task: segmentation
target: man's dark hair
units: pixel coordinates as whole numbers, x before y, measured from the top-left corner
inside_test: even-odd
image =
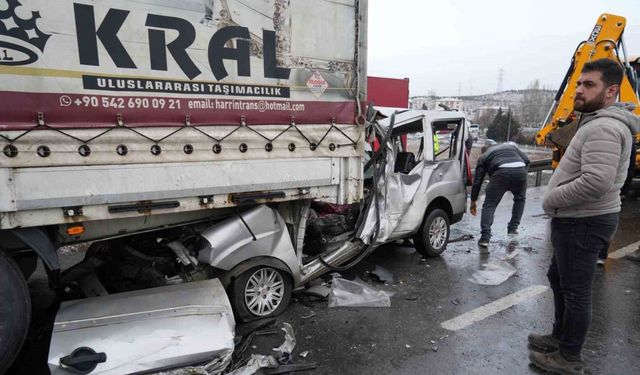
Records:
[[[606,86],[607,87],[614,85],[620,85],[622,81],[623,75],[623,71],[620,65],[611,59],[602,58],[592,61],[588,62],[583,66],[582,73],[586,73],[596,71],[602,73],[602,79]]]

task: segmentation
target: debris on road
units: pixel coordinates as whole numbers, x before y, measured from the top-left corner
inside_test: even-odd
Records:
[[[237,326],[236,333],[237,336],[246,337],[252,333],[258,331],[275,324],[276,320],[275,318],[269,318],[257,320]]]
[[[259,370],[263,368],[275,368],[279,365],[276,359],[272,356],[259,355],[253,354],[250,358],[246,365],[233,371],[226,375],[253,375]]]
[[[391,293],[373,288],[361,281],[351,281],[338,277],[334,276],[330,293],[328,305],[330,308],[335,307],[390,307],[391,303],[390,299]]]
[[[474,236],[470,234],[464,234],[456,238],[452,239],[449,240],[449,243],[462,242],[472,240],[474,239]]]
[[[278,348],[274,348],[273,351],[279,353],[280,357],[278,360],[281,364],[288,363],[290,360],[291,354],[296,344],[295,334],[292,327],[289,323],[283,323],[283,327],[282,329],[285,333],[285,341]]]
[[[483,285],[496,286],[501,284],[516,273],[516,269],[508,263],[503,261],[494,261],[483,264],[482,269],[474,272],[468,280],[476,284]]]
[[[282,365],[274,369],[267,369],[263,370],[265,375],[270,375],[294,373],[304,371],[317,369],[318,365],[317,363],[301,363],[299,364],[294,364]]]
[[[384,283],[388,282],[389,283],[393,283],[394,281],[394,277],[392,273],[386,269],[378,265],[376,265],[375,269],[370,273],[374,275],[380,280],[380,281]]]
[[[301,316],[301,318],[305,320],[313,317],[316,316],[316,313],[312,311],[311,313],[307,315]]]
[[[237,366],[242,366],[232,370],[228,375],[248,375],[257,373],[264,374],[281,374],[314,369],[319,366],[315,363],[292,364],[293,357],[292,354],[296,344],[295,334],[292,325],[285,322],[281,330],[285,332],[284,341],[279,347],[271,349],[278,354],[268,355],[252,354],[247,361],[241,359],[241,353],[234,353],[234,361]],[[245,347],[249,345],[247,341],[251,340],[256,335],[258,331],[252,331],[243,344]],[[304,358],[308,356],[310,352],[309,350],[299,353],[300,357]],[[311,338],[307,335],[307,339]]]
[[[327,298],[330,292],[330,288],[326,286],[322,285],[313,285],[313,286],[304,290],[303,293],[310,296],[317,297],[325,299]]]

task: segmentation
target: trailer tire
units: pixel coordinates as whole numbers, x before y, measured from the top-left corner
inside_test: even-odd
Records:
[[[414,244],[417,252],[426,257],[435,257],[440,255],[446,248],[449,239],[450,229],[450,220],[448,214],[442,209],[436,208],[428,213],[423,221],[423,223],[419,230],[414,237]]]
[[[0,374],[4,374],[15,359],[26,339],[29,327],[31,315],[31,304],[28,287],[22,272],[16,263],[11,257],[0,250],[0,299],[1,303],[0,310]]]
[[[230,289],[230,299],[238,321],[245,322],[263,318],[267,318],[279,315],[286,309],[289,304],[293,288],[293,283],[290,275],[285,271],[265,265],[252,268],[242,273],[232,281]]]

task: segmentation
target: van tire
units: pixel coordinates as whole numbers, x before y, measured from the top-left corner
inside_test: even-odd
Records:
[[[280,314],[288,307],[291,297],[293,289],[293,284],[291,276],[285,271],[266,265],[262,265],[249,269],[241,274],[232,281],[229,292],[231,303],[237,319],[241,322],[246,322],[258,319],[274,317]],[[275,306],[270,305],[261,313],[256,310],[257,306],[251,306],[250,302],[252,298],[247,290],[252,289],[263,280],[273,285],[278,290],[271,290],[267,291],[272,299],[267,299],[272,302],[277,301]],[[261,299],[260,295],[255,297]],[[265,301],[258,301],[259,304]]]
[[[429,212],[426,216],[419,230],[414,237],[414,244],[417,252],[426,257],[435,257],[440,255],[445,250],[449,240],[450,228],[450,220],[448,214],[442,209],[436,208]]]
[[[0,299],[1,303],[0,312],[0,374],[4,374],[15,359],[26,339],[29,327],[31,316],[31,304],[28,287],[22,272],[14,260],[7,254],[0,250]]]

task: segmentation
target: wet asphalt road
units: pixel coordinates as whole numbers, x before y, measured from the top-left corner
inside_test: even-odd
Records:
[[[518,241],[512,241],[506,237],[506,225],[510,217],[511,204],[504,196],[493,227],[494,233],[488,256],[480,255],[476,244],[480,218],[465,214],[464,220],[452,227],[452,237],[473,233],[476,239],[451,244],[442,256],[420,264],[420,257],[412,248],[395,245],[382,248],[353,270],[343,273],[345,277],[366,276],[366,271],[380,265],[392,272],[396,279],[392,285],[372,284],[382,289],[396,292],[390,308],[352,308],[328,309],[326,302],[311,304],[294,303],[280,319],[293,323],[298,340],[297,351],[312,351],[303,361],[320,363],[317,374],[537,374],[542,373],[529,365],[526,337],[529,332],[551,332],[553,305],[551,290],[456,332],[443,329],[440,324],[461,314],[533,285],[549,286],[545,275],[553,252],[547,240],[549,220],[540,207],[543,188],[530,189]],[[594,286],[593,323],[582,355],[593,374],[640,374],[640,264],[623,258],[619,260],[609,259],[605,267],[598,270]],[[518,270],[515,275],[499,286],[480,286],[466,280],[485,262],[503,257],[514,251],[518,252],[511,264]],[[640,201],[624,202],[620,228],[612,244],[614,250],[640,240]],[[314,313],[310,319],[300,318]]]
[[[455,332],[442,328],[441,323],[518,291],[536,285],[549,286],[545,276],[552,252],[548,239],[548,220],[540,208],[543,188],[529,189],[528,199],[519,237],[515,241],[506,236],[506,225],[510,215],[511,203],[506,195],[498,209],[489,255],[480,255],[476,244],[480,218],[469,215],[452,227],[452,238],[471,233],[475,239],[450,244],[442,256],[422,262],[412,247],[395,244],[378,249],[367,259],[353,269],[342,273],[345,278],[361,277],[374,287],[394,292],[390,308],[350,308],[328,309],[326,301],[310,301],[298,294],[289,309],[278,319],[278,323],[290,321],[296,333],[297,343],[294,355],[295,362],[317,362],[318,369],[307,373],[324,374],[542,374],[529,364],[526,337],[530,331],[545,332],[550,330],[553,311],[551,290]],[[605,267],[598,270],[594,286],[593,322],[583,354],[592,374],[640,374],[640,264],[623,258],[618,260],[609,259]],[[36,296],[34,300],[35,327],[18,362],[11,374],[42,374],[46,373],[47,312],[52,296],[44,290],[45,281],[36,278],[29,283]],[[499,286],[480,286],[467,280],[485,262],[502,258],[509,254],[517,254],[510,262],[517,270],[515,275]],[[640,240],[640,201],[632,200],[624,203],[618,232],[612,244],[612,251]],[[282,342],[282,334],[258,338],[248,352],[265,354]],[[383,266],[395,276],[394,283],[384,284],[370,279],[368,272],[377,265]],[[305,351],[311,351],[305,359],[297,355]]]

